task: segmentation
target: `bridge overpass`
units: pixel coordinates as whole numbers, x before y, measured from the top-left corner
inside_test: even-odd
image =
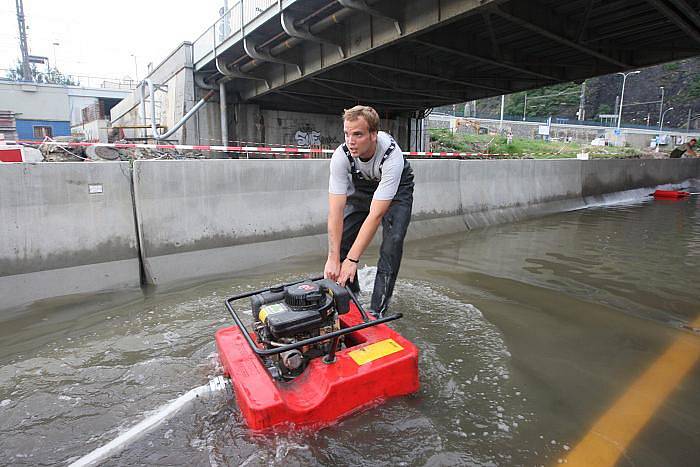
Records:
[[[530,89],[661,63],[700,54],[700,2],[693,0],[437,0],[377,1],[370,5],[361,0],[309,0],[256,2],[261,12],[250,23],[241,28],[244,0],[194,43],[194,68],[212,81],[230,76],[227,88],[242,101],[276,109],[334,113],[359,102],[370,104],[385,112],[399,113]]]
[[[700,55],[700,0],[374,0],[240,0],[188,47],[185,66],[195,74],[190,83],[193,103],[203,92],[202,87],[220,91],[223,135],[215,130],[217,117],[210,104],[205,124],[198,124],[199,130],[226,140],[256,140],[290,144],[294,141],[271,141],[270,112],[300,112],[310,115],[339,115],[343,109],[359,103],[374,105],[402,136],[398,141],[404,145],[410,144],[426,108],[526,90]]]

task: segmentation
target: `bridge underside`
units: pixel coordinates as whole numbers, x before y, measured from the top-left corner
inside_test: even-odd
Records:
[[[414,115],[427,108],[509,93],[682,59],[700,54],[700,1],[696,0],[482,0],[419,0],[370,2],[370,12],[347,8],[334,0],[304,0],[291,3],[285,10],[247,34],[245,48],[242,40],[220,51],[218,68],[214,60],[195,62],[195,67],[210,83],[223,78],[222,69],[244,77],[228,78],[226,88],[238,102],[256,104],[262,108],[318,113],[337,113],[357,103],[373,105],[385,115]],[[281,23],[282,15],[296,29],[304,30],[318,40],[291,39]]]

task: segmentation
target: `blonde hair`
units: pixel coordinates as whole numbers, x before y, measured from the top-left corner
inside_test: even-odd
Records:
[[[374,108],[367,106],[358,105],[349,109],[345,109],[343,115],[343,121],[352,121],[361,117],[367,122],[369,131],[372,132],[378,132],[380,119],[378,114]]]

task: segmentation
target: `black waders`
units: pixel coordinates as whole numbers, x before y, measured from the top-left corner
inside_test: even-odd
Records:
[[[413,199],[414,178],[412,168],[404,157],[404,165],[398,190],[382,220],[383,235],[371,303],[371,309],[377,317],[386,311],[392,294],[402,258],[404,238],[410,221]],[[350,163],[354,193],[348,196],[344,212],[343,231],[340,250],[340,260],[344,260],[353,244],[364,221],[368,216],[373,195],[379,185],[379,181],[366,179],[357,169],[354,159],[344,143],[342,147]],[[383,163],[395,148],[396,144],[393,140],[379,164],[380,175]],[[359,292],[357,273],[353,282],[348,285],[355,292]]]

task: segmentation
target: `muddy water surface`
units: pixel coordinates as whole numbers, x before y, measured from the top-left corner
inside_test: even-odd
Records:
[[[247,431],[234,402],[221,397],[193,404],[107,461],[107,465],[551,465],[563,461],[594,423],[680,335],[700,337],[687,328],[700,314],[700,206],[696,198],[679,202],[648,201],[590,209],[407,244],[393,308],[406,316],[392,325],[420,347],[421,392],[413,396],[394,400],[317,432],[254,436]],[[107,442],[168,401],[220,374],[213,338],[214,330],[231,323],[222,302],[229,295],[321,271],[324,253],[292,259],[231,278],[171,291],[106,294],[47,302],[0,317],[0,465],[65,465]],[[700,368],[695,364],[625,450],[618,465],[657,466],[699,465],[700,453]],[[364,289],[370,288],[375,270],[369,265],[360,271]]]

